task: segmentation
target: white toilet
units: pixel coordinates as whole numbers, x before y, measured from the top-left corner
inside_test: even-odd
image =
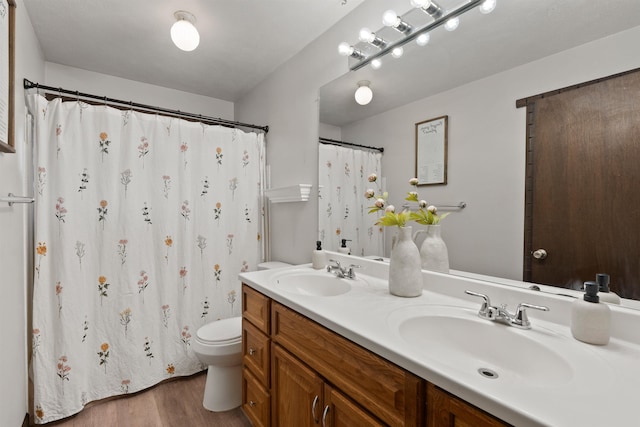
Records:
[[[203,401],[203,406],[208,410],[217,412],[231,410],[241,405],[242,357],[242,317],[234,317],[208,323],[197,330],[195,338],[192,342],[192,347],[199,360],[204,364],[208,365],[207,377]]]
[[[208,366],[207,377],[203,401],[203,405],[207,410],[218,412],[230,410],[240,406],[242,402],[242,317],[234,317],[208,323],[197,330],[195,338],[192,342],[192,348],[200,361]],[[290,266],[290,264],[279,262],[267,262],[258,265],[258,270],[262,270]]]

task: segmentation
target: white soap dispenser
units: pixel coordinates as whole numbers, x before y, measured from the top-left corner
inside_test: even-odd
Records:
[[[322,241],[316,241],[316,249],[312,253],[312,268],[317,269],[321,269],[325,268],[327,263],[326,258],[326,254],[322,248]]]
[[[616,304],[621,304],[621,298],[615,293],[610,291],[609,286],[610,280],[610,276],[607,274],[596,274],[596,282],[599,287],[599,297],[601,302]]]
[[[349,255],[351,254],[350,248],[348,247],[346,242],[351,240],[346,239],[342,239],[341,241],[341,245],[338,249],[338,252],[341,253]]]
[[[598,283],[591,281],[584,283],[585,293],[583,300],[578,299],[572,303],[571,310],[571,331],[574,338],[587,343],[598,345],[605,345],[609,342],[610,336],[610,326],[611,318],[610,309],[607,304],[599,303],[598,290]]]

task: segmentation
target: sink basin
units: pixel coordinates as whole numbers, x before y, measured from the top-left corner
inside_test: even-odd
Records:
[[[277,275],[272,278],[272,286],[286,292],[310,296],[320,296],[327,297],[340,295],[349,292],[351,288],[350,280],[337,277],[323,270],[318,271],[312,270],[294,270],[287,271]]]
[[[532,330],[523,330],[478,318],[477,311],[453,306],[429,306],[425,305],[392,313],[389,318],[389,322],[403,340],[417,348],[419,352],[457,370],[465,371],[472,375],[480,375],[490,380],[517,382],[529,385],[548,386],[563,384],[571,381],[574,375],[574,360],[570,358],[575,351],[564,351],[562,347],[569,347],[570,340],[534,324]]]

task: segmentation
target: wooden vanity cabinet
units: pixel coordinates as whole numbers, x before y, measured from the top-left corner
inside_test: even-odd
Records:
[[[401,368],[328,329],[243,284],[243,398],[242,408],[254,427],[383,427],[507,427],[507,424]]]
[[[271,361],[270,316],[271,302],[269,298],[247,286],[243,284],[242,291],[242,354],[243,366],[242,389],[242,408],[254,427],[269,427],[271,423],[270,365]]]
[[[273,353],[282,354],[279,349],[284,349],[322,379],[324,383],[332,387],[324,394],[333,398],[335,406],[344,403],[332,393],[338,392],[348,402],[355,402],[352,406],[361,408],[364,415],[368,415],[375,422],[363,425],[412,426],[422,426],[424,395],[424,381],[412,374],[298,313],[276,302],[272,302],[271,338],[273,343]],[[279,405],[286,405],[286,396],[278,393],[276,365],[272,363],[273,397],[273,408]],[[337,407],[332,411],[331,406],[328,411],[329,416],[339,419],[344,419],[346,415]],[[274,409],[274,421],[279,413]],[[336,426],[328,421],[327,425]],[[292,424],[277,424],[283,426]]]
[[[498,419],[451,394],[428,382],[427,387],[427,427],[509,427],[510,425]]]
[[[329,427],[384,427],[385,425],[368,413],[357,404],[340,392],[324,381],[322,377],[277,344],[273,344],[273,415],[274,425],[283,427],[288,426],[311,427],[319,425]]]

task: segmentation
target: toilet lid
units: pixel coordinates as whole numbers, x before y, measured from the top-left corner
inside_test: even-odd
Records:
[[[214,343],[235,342],[241,340],[242,334],[242,317],[234,317],[226,319],[211,322],[203,326],[197,330],[196,335],[201,342]]]

